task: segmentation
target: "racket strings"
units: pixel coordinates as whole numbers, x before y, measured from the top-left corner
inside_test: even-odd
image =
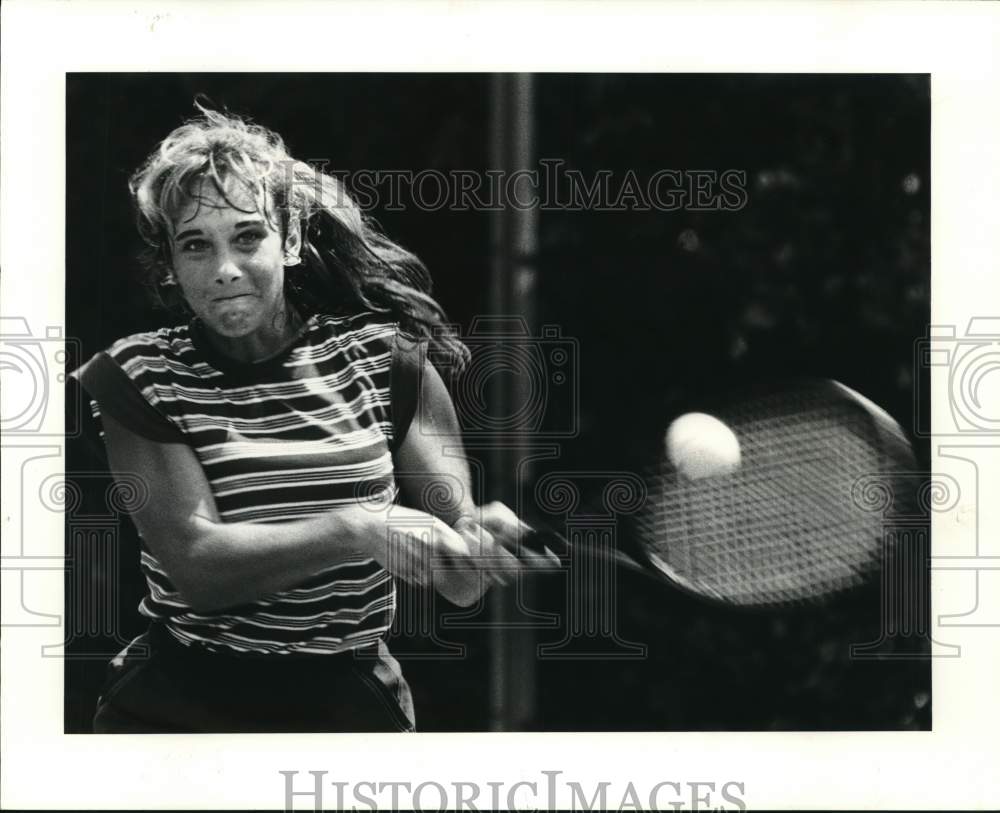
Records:
[[[864,579],[879,562],[882,546],[881,516],[865,510],[854,501],[854,487],[860,476],[871,475],[890,478],[905,456],[905,449],[894,455],[885,452],[877,420],[845,398],[831,402],[828,393],[801,392],[772,396],[717,415],[728,424],[741,440],[741,469],[727,476],[688,481],[665,462],[650,477],[650,499],[638,522],[639,535],[654,559],[670,576],[699,592],[739,604],[788,603],[844,589]]]

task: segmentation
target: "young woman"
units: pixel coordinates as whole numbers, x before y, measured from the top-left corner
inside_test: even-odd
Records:
[[[149,246],[148,267],[164,298],[182,304],[190,316],[186,325],[125,337],[91,359],[77,374],[100,420],[112,471],[141,476],[149,497],[132,515],[142,540],[141,564],[149,590],[139,608],[151,627],[112,662],[95,718],[96,732],[414,730],[414,715],[408,687],[384,642],[396,606],[393,576],[434,589],[456,604],[472,604],[491,582],[507,582],[524,563],[509,552],[524,526],[502,504],[474,505],[466,463],[442,452],[460,436],[451,400],[425,349],[461,364],[467,351],[454,337],[433,329],[443,321],[422,262],[371,227],[339,181],[291,158],[279,135],[241,119],[201,108],[201,116],[170,133],[130,180],[141,234]]]

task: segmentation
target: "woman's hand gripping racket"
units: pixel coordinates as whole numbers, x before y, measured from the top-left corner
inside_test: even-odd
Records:
[[[888,414],[857,393],[834,381],[809,381],[716,410],[711,415],[726,426],[721,430],[699,417],[669,439],[670,452],[663,453],[646,480],[647,498],[635,516],[636,556],[631,557],[616,549],[581,549],[580,556],[596,555],[631,570],[637,570],[702,597],[736,606],[769,606],[814,601],[863,583],[881,565],[883,554],[883,516],[871,506],[869,488],[888,489],[899,501],[911,481],[901,476],[915,467],[914,455],[904,432]],[[571,556],[570,544],[552,530],[535,530],[522,542],[531,550],[549,549],[561,557]],[[698,431],[715,433],[699,439]]]

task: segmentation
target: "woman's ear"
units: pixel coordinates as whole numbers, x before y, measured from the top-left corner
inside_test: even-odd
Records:
[[[289,223],[283,249],[284,255],[283,265],[288,266],[294,266],[301,263],[301,259],[300,254],[302,241],[300,221],[296,218],[292,218]]]

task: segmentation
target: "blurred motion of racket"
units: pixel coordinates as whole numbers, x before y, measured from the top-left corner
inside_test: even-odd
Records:
[[[634,518],[634,556],[615,548],[580,544],[578,551],[557,531],[538,527],[522,541],[530,551],[549,550],[570,561],[584,556],[642,573],[700,597],[736,607],[768,607],[814,602],[863,584],[879,571],[886,548],[881,496],[890,496],[898,504],[908,504],[916,460],[906,434],[886,412],[846,386],[826,379],[795,383],[745,400],[734,399],[709,412],[737,435],[740,449],[740,466],[721,475],[687,478],[662,450],[645,478],[647,497]]]

